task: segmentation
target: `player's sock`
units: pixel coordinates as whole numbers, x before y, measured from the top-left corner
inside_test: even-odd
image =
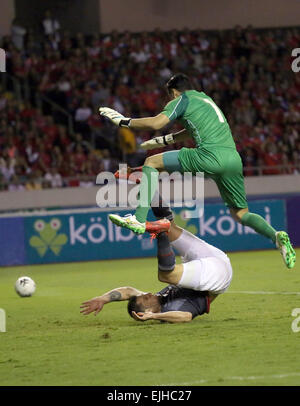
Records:
[[[275,243],[276,243],[276,231],[264,218],[257,214],[248,212],[243,215],[243,216],[241,220],[242,224],[249,227],[253,229],[258,233],[270,239]]]
[[[147,166],[143,166],[141,184],[139,194],[139,204],[136,210],[135,215],[137,220],[141,223],[145,223],[146,221],[151,202],[158,185],[158,179],[159,173],[157,169]]]
[[[158,188],[155,193],[151,204],[151,208],[153,212],[153,213],[158,220],[165,218],[172,222],[173,219],[173,214],[171,209],[165,201],[164,203],[164,201],[159,193]]]
[[[152,207],[152,209],[153,213],[158,220],[161,219],[165,218],[172,222],[173,218],[173,214],[170,208],[168,207]]]
[[[176,260],[174,252],[170,244],[167,234],[165,232],[161,233],[157,236],[157,251],[158,265],[159,271],[164,271],[169,272],[173,270],[175,266],[176,262]]]

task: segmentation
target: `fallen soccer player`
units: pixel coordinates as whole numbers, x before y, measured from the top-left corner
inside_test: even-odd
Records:
[[[198,316],[209,312],[211,302],[220,294],[224,293],[230,285],[232,277],[232,269],[230,261],[226,254],[219,249],[209,244],[185,230],[177,226],[174,221],[169,208],[151,208],[159,221],[147,222],[146,229],[149,233],[156,237],[157,243],[158,275],[159,280],[168,284],[166,288],[154,294],[146,293],[132,287],[120,287],[82,303],[80,312],[86,315],[92,313],[96,315],[101,311],[104,305],[111,302],[128,300],[128,314],[137,321],[156,320],[174,323],[188,322]],[[182,258],[182,264],[177,264],[173,247]]]

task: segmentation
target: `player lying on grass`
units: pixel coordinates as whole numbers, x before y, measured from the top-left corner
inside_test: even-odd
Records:
[[[170,173],[175,171],[196,173],[201,172],[215,181],[223,200],[234,219],[240,223],[253,229],[258,233],[272,240],[280,250],[287,268],[294,268],[296,257],[295,252],[285,231],[277,231],[259,215],[249,212],[245,191],[242,162],[234,142],[228,122],[222,112],[212,99],[204,93],[194,90],[189,78],[183,74],[176,74],[167,82],[167,89],[171,100],[158,116],[136,119],[126,118],[115,110],[105,107],[99,108],[100,114],[110,119],[115,125],[124,126],[139,130],[160,130],[172,121],[177,120],[181,123],[184,129],[174,134],[170,134],[154,138],[142,144],[145,149],[161,148],[193,136],[197,148],[183,148],[154,155],[147,158],[142,169],[142,175],[139,204],[134,215],[128,215],[124,217],[113,214],[109,216],[112,222],[120,226],[128,228],[137,233],[144,233],[146,229],[146,221],[152,198],[157,187],[159,171],[165,170]]]
[[[232,270],[229,258],[225,253],[176,225],[172,218],[172,212],[166,208],[151,208],[158,219],[163,214],[172,221],[166,219],[153,222],[147,222],[146,230],[157,237],[158,280],[169,285],[155,294],[143,292],[132,287],[122,287],[111,290],[103,295],[82,303],[80,312],[86,315],[93,312],[96,316],[102,309],[104,305],[111,302],[128,300],[128,312],[136,321],[157,320],[174,323],[191,321],[195,317],[204,313],[209,313],[210,304],[215,298],[229,287],[232,277]],[[182,264],[176,264],[173,247],[182,258]]]

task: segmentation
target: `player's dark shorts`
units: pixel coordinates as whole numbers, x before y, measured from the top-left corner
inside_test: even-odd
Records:
[[[245,190],[242,161],[236,149],[230,148],[216,148],[213,153],[205,149],[199,148],[183,148],[181,150],[171,151],[163,153],[163,160],[165,169],[171,172],[175,171],[196,173],[203,172],[206,177],[213,179],[216,183],[222,198],[226,206],[230,208],[248,208]]]

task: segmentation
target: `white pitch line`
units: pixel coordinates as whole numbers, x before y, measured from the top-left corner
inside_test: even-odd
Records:
[[[288,295],[300,295],[300,292],[282,292],[264,291],[229,291],[224,293],[241,294],[265,294]]]
[[[248,376],[244,377],[238,376],[231,376],[223,378],[222,377],[222,381],[233,380],[243,381],[252,380],[276,379],[279,379],[298,376],[300,377],[300,372],[294,372],[296,373],[280,374],[273,375],[259,376]],[[197,381],[178,383],[162,384],[156,386],[186,386],[204,384],[217,381],[217,383],[220,377],[216,377],[216,379],[212,379],[208,380],[202,379]]]

